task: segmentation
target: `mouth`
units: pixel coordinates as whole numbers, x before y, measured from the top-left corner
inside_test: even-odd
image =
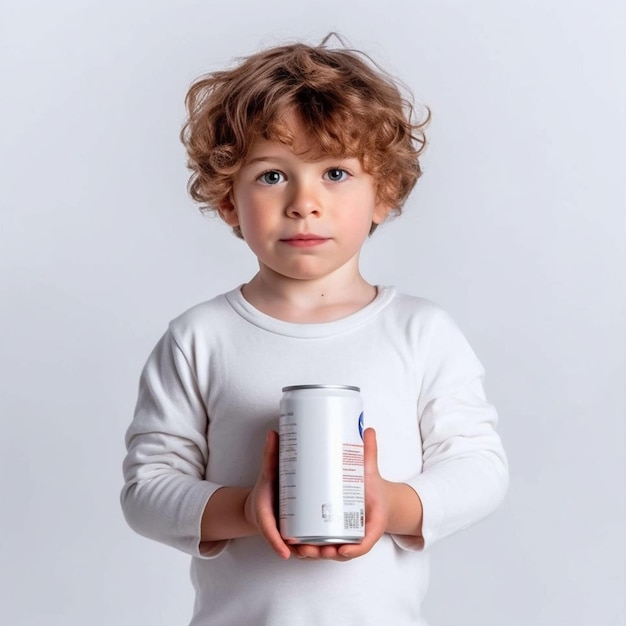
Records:
[[[294,247],[311,247],[320,245],[330,240],[328,238],[313,234],[299,234],[294,236],[280,239],[281,242]]]

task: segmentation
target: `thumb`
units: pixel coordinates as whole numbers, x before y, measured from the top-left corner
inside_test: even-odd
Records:
[[[364,431],[363,439],[364,443],[364,470],[366,474],[370,473],[374,473],[378,474],[378,455],[376,431],[370,427]]]
[[[263,472],[267,478],[274,478],[277,472],[278,456],[278,432],[271,430],[266,434],[266,441],[264,449],[262,473]]]

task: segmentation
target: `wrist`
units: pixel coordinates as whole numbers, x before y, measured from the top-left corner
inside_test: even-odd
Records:
[[[386,532],[393,534],[400,535],[421,536],[422,518],[422,506],[420,498],[413,488],[407,484],[398,482],[384,481],[389,513]]]
[[[257,529],[257,523],[256,514],[254,506],[252,495],[254,489],[250,488],[245,496],[243,507],[243,517],[245,522],[252,528]]]
[[[222,487],[213,494],[206,505],[201,522],[201,541],[213,541],[231,539],[253,535],[258,532],[255,524],[250,521],[246,512],[247,502],[252,489],[244,487]]]

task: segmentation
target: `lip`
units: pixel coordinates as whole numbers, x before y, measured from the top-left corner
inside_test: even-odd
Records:
[[[285,238],[280,240],[281,242],[294,247],[311,247],[321,245],[330,239],[328,238],[313,234],[300,234]]]

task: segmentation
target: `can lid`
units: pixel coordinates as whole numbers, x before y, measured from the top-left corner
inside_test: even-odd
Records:
[[[345,390],[349,390],[353,391],[360,392],[360,388],[356,386],[346,385],[320,384],[306,384],[304,385],[296,385],[283,387],[282,390],[284,392],[307,389],[326,389]]]

